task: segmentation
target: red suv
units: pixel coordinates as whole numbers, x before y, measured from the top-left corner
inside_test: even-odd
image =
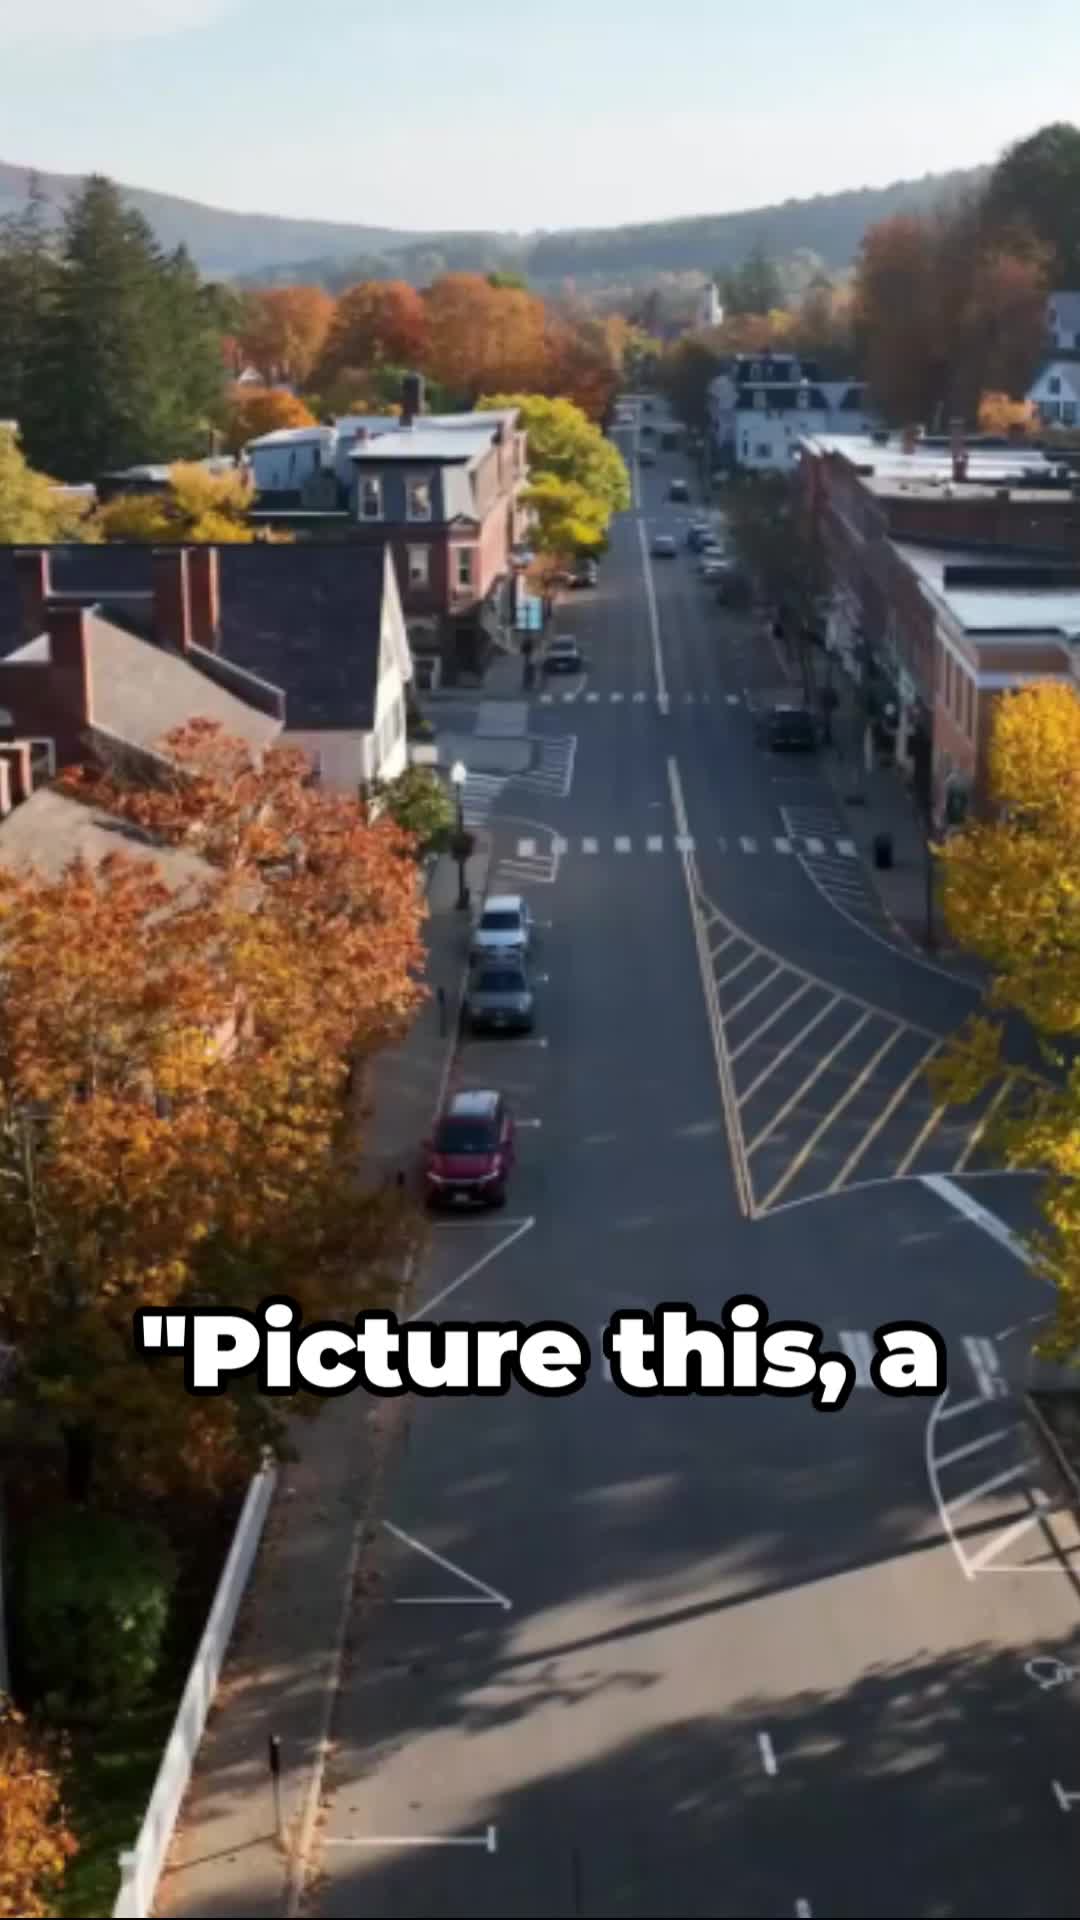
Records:
[[[475,1204],[498,1207],[505,1201],[507,1180],[515,1160],[513,1121],[502,1095],[493,1091],[462,1091],[451,1096],[442,1110],[431,1138],[425,1144],[425,1190],[429,1206]]]

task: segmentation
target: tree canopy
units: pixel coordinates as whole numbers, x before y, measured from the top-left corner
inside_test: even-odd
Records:
[[[258,535],[248,516],[254,495],[251,480],[239,470],[216,472],[197,463],[177,463],[170,468],[168,487],[160,493],[119,495],[99,510],[94,522],[105,540],[119,542],[240,544],[253,542]]]
[[[600,545],[613,514],[630,506],[629,474],[619,451],[572,401],[527,393],[496,393],[481,397],[476,403],[480,409],[518,408],[527,435],[531,484],[526,497],[536,516],[535,543],[547,552],[563,554],[579,548]]]
[[[1080,287],[1080,129],[1068,123],[1059,122],[1050,124],[1008,148],[993,171],[986,192],[987,213],[999,225],[1019,225],[1032,230],[1047,252],[1050,277],[1058,288]]]
[[[88,502],[75,499],[72,495],[29,467],[20,447],[17,434],[0,425],[0,545],[47,544],[73,540],[92,540],[98,537],[98,529]]]

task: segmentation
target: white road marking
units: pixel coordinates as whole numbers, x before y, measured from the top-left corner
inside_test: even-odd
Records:
[[[941,1411],[938,1417],[942,1422],[958,1416],[962,1416],[985,1407],[986,1401],[984,1395],[979,1395],[973,1398],[954,1404],[949,1405]]]
[[[741,704],[739,696],[734,694],[729,693],[726,697],[727,704],[731,706],[737,706]]]
[[[936,1456],[936,1464],[939,1469],[956,1463],[1008,1438],[1017,1429],[1009,1428],[999,1430],[963,1445],[949,1453]]]
[[[638,691],[633,694],[633,699],[634,703],[644,703],[647,697],[646,693],[643,691]]]
[[[841,839],[836,841],[837,852],[845,858],[849,859],[857,858],[857,849],[855,843],[849,839]]]
[[[497,1850],[497,1828],[490,1824],[483,1835],[471,1836],[400,1836],[324,1837],[322,1841],[323,1846],[389,1848],[439,1846],[480,1847],[493,1856]]]
[[[651,853],[660,853],[663,849],[663,841],[661,836],[649,836],[646,842],[647,851]]]
[[[552,844],[552,849],[553,855],[557,858],[564,856],[568,852],[569,846],[569,842],[564,838],[554,836]]]
[[[743,852],[749,854],[754,854],[757,850],[757,844],[755,839],[748,837],[740,837],[740,846]]]
[[[644,520],[640,519],[638,525],[648,614],[651,636],[657,700],[661,714],[667,715],[669,703],[662,649],[657,604]]]
[[[1074,1792],[1070,1793],[1055,1779],[1052,1783],[1054,1794],[1062,1811],[1066,1813],[1071,1812],[1071,1806],[1074,1801],[1080,1802],[1080,1792]]]
[[[895,1170],[895,1178],[907,1177],[908,1172],[932,1134],[943,1119],[946,1109],[943,1104],[934,1108],[917,1135],[908,1152]]]
[[[756,986],[733,1007],[726,1012],[725,1019],[730,1022],[780,975],[783,969],[778,965]]]
[[[757,1736],[758,1744],[764,1770],[768,1776],[773,1777],[778,1773],[778,1765],[770,1735],[766,1732],[759,1732]]]
[[[963,1173],[1002,1104],[1012,1088],[1015,1076],[1008,1075],[987,1107],[952,1170],[953,1177]]]
[[[973,1573],[977,1573],[995,1559],[1018,1539],[1042,1522],[1043,1514],[1041,1504],[1037,1504],[1036,1510],[1022,1517],[1001,1533],[996,1535],[972,1556],[969,1563]],[[1038,1502],[1039,1498],[1037,1490],[1033,1490],[1033,1497]]]
[[[951,1512],[971,1505],[1004,1487],[1024,1473],[1035,1470],[1039,1463],[1032,1457],[988,1480],[950,1499],[948,1503]]]
[[[407,1325],[426,1314],[478,1273],[535,1226],[535,1217],[529,1217],[521,1222],[512,1233],[506,1236],[463,1273],[420,1307],[406,1317],[403,1324]],[[528,1126],[530,1122],[518,1120],[518,1126]]]
[[[584,838],[582,844],[582,852],[587,855],[591,854],[594,855],[598,853],[598,841],[594,838]]]
[[[796,1920],[813,1920],[812,1911],[809,1901],[804,1898],[798,1898],[795,1903],[795,1912]]]
[[[594,691],[586,692],[585,698],[587,703],[599,703],[600,695]]]
[[[471,1595],[396,1598],[395,1605],[495,1604],[505,1611],[511,1610],[513,1603],[496,1589],[385,1519],[382,1527],[395,1538],[417,1553],[475,1590]]]
[[[992,1375],[1000,1373],[1000,1366],[991,1344],[989,1357],[986,1351],[986,1343],[974,1337],[965,1337],[963,1341],[965,1352],[975,1378],[982,1399],[991,1399],[995,1393],[995,1385]]]
[[[789,855],[792,849],[790,840],[783,837],[774,838],[774,847],[777,852],[785,855]]]
[[[622,692],[612,692],[610,698],[613,703],[621,703],[624,697]]]
[[[629,854],[631,850],[631,842],[629,838],[623,837],[617,837],[614,842],[615,852],[619,854]]]
[[[971,1222],[993,1238],[1023,1264],[1029,1265],[1028,1256],[1020,1240],[998,1217],[967,1194],[948,1175],[922,1175],[922,1184]]]
[[[824,853],[825,849],[823,840],[812,837],[808,837],[805,844],[807,853],[811,855],[820,855]]]
[[[517,857],[524,859],[536,857],[537,846],[535,839],[519,839],[517,843]]]
[[[549,693],[542,693],[539,697],[540,704],[554,704],[554,696]]]
[[[541,1118],[519,1118],[515,1121],[518,1129],[540,1129],[543,1125]],[[531,1226],[535,1224],[535,1220],[531,1219],[528,1224]]]
[[[764,1034],[781,1019],[784,1014],[803,997],[813,990],[813,983],[804,980],[775,1012],[768,1016],[730,1055],[733,1063]],[[783,971],[783,962],[779,969]]]
[[[695,842],[693,838],[685,834],[680,834],[676,836],[675,845],[678,852],[683,853],[693,853],[695,849]]]
[[[874,1347],[870,1335],[864,1331],[841,1330],[839,1334],[840,1344],[845,1354],[852,1362],[855,1372],[855,1384],[857,1388],[869,1388],[873,1384],[870,1373],[870,1367],[874,1354]]]
[[[718,989],[723,987],[745,970],[749,966],[755,963],[759,956],[752,950],[747,956],[726,974],[715,981]]]

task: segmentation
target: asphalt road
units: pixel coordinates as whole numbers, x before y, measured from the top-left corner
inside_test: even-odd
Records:
[[[674,459],[638,474],[638,506],[618,522],[599,586],[560,621],[588,644],[589,679],[533,700],[524,723],[547,786],[494,781],[486,800],[501,883],[527,884],[541,925],[541,1042],[467,1042],[462,1078],[504,1088],[522,1121],[520,1165],[505,1215],[438,1226],[423,1291],[437,1317],[570,1321],[591,1340],[593,1368],[579,1395],[418,1402],[381,1531],[381,1599],[357,1614],[342,1686],[311,1910],[323,1916],[1055,1916],[1076,1912],[1080,1835],[1080,1619],[1076,1529],[1018,1414],[1027,1340],[1046,1297],[1008,1246],[953,1204],[973,1197],[1015,1228],[1026,1223],[1030,1188],[981,1169],[979,1115],[936,1116],[918,1068],[973,1003],[968,990],[890,947],[856,863],[774,844],[820,837],[829,795],[812,771],[775,766],[752,745],[747,674],[775,680],[775,665],[703,593],[688,555],[650,564],[650,535],[687,518],[663,502]],[[598,1331],[616,1308],[685,1299],[709,1315],[742,1290],[764,1298],[772,1316],[811,1319],[856,1366],[857,1387],[841,1413],[817,1414],[805,1398],[633,1399],[606,1378]],[[908,1317],[933,1324],[949,1347],[949,1393],[938,1402],[888,1400],[865,1379],[872,1329]],[[845,879],[825,885],[812,862],[829,857]]]

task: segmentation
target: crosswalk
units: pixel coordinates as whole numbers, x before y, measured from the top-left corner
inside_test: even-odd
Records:
[[[466,826],[473,831],[486,826],[499,799],[509,789],[508,798],[517,795],[539,795],[545,798],[565,799],[570,794],[573,782],[577,743],[575,735],[552,737],[534,737],[534,762],[528,769],[519,773],[468,771],[463,788],[463,813]]]
[[[632,691],[616,690],[599,691],[587,688],[581,689],[540,692],[536,697],[538,704],[546,706],[561,704],[568,705],[627,704],[639,706],[647,705],[658,706],[707,706],[714,704],[741,707],[745,704],[742,696],[734,693],[719,695],[693,692],[665,695],[662,700],[655,691],[637,690]]]
[[[849,918],[880,935],[889,936],[892,932],[862,861],[854,861],[840,848],[854,847],[850,839],[843,836],[846,823],[836,804],[816,798],[812,801],[798,801],[778,807],[786,834],[798,842],[806,872],[822,897]]]
[[[970,1384],[964,1389],[968,1397],[955,1411],[967,1411],[969,1406],[980,1405],[1006,1395],[1007,1387],[995,1341],[984,1335],[963,1335],[958,1342],[949,1342],[949,1372],[952,1377],[956,1372],[956,1347],[961,1349],[970,1374]],[[840,1329],[837,1336],[838,1346],[853,1365],[856,1390],[872,1388],[871,1364],[877,1351],[873,1335],[868,1329]]]
[[[462,788],[462,804],[464,821],[467,828],[474,831],[486,825],[495,804],[508,782],[510,776],[503,774],[490,774],[470,771]]]
[[[690,853],[711,849],[722,854],[795,856],[804,853],[826,853],[825,844],[814,838],[804,841],[791,836],[777,836],[763,839],[749,835],[732,837],[719,836],[703,841],[692,836],[655,834],[637,837],[626,835],[555,838],[554,847],[560,856],[575,855],[594,857],[611,854],[620,857],[642,854],[649,856]],[[831,842],[831,855],[838,861],[857,861],[857,848],[849,838]],[[529,837],[517,841],[517,858],[529,858],[536,852],[536,842]]]

